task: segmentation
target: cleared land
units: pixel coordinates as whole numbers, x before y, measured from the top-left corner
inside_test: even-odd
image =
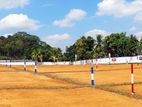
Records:
[[[38,65],[38,71],[35,75],[34,70],[34,66],[28,66],[27,71],[23,71],[24,66],[11,66],[13,67],[0,66],[0,107],[43,107],[47,106],[52,107],[56,106],[59,107],[67,107],[65,106],[71,107],[75,106],[84,107],[90,106],[91,107],[97,106],[98,107],[110,106],[111,107],[123,107],[124,105],[130,107],[136,106],[137,107],[141,107],[142,103],[142,73],[141,68],[142,70],[142,65],[135,64],[134,67],[135,80],[136,84],[135,85],[135,90],[136,94],[133,98],[131,95],[130,74],[130,64],[123,64],[121,65],[98,65],[95,71],[95,79],[96,87],[92,88],[90,85],[90,67],[93,65],[82,65],[58,66],[60,65],[52,66],[44,66]]]

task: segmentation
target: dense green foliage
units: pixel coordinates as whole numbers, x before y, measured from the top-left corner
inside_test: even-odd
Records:
[[[68,60],[75,60],[75,53],[78,57],[78,60],[88,59],[104,57],[108,57],[110,52],[112,57],[116,57],[127,56],[139,55],[142,54],[142,38],[139,42],[138,40],[134,35],[126,36],[126,33],[112,33],[104,38],[100,35],[97,35],[95,40],[91,37],[86,37],[84,36],[77,40],[72,46],[68,47],[65,54],[63,54],[67,57],[64,57]]]
[[[41,61],[53,61],[53,59],[51,57],[56,50],[59,53],[55,53],[54,56],[58,58],[59,54],[60,56],[62,55],[61,51],[58,50],[60,49],[54,48],[44,42],[40,41],[40,40],[37,36],[28,34],[25,32],[18,32],[11,36],[10,34],[8,37],[5,37],[1,36],[0,39],[0,59],[27,59],[32,60],[30,59]]]
[[[9,35],[8,37],[0,36],[0,59],[22,59],[20,60],[26,59],[40,61],[55,61],[53,62],[60,61],[69,61],[80,60],[96,58],[104,57],[108,57],[109,53],[110,53],[112,57],[129,56],[137,55],[142,54],[142,39],[140,40],[137,39],[134,35],[126,36],[126,33],[113,33],[103,38],[103,36],[101,35],[97,35],[95,39],[91,37],[91,35],[87,37],[83,36],[77,40],[74,44],[66,48],[66,52],[64,53],[63,54],[60,48],[58,48],[52,47],[46,43],[40,40],[38,36],[28,34],[25,32],[18,32],[13,35]]]

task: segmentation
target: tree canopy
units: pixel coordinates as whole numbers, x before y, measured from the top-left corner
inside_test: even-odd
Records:
[[[135,37],[137,36],[132,35],[128,35],[124,32],[120,33],[113,33],[103,38],[103,36],[101,35],[97,35],[95,39],[91,37],[89,36],[87,37],[83,36],[74,43],[74,44],[67,48],[66,53],[64,54],[68,59],[66,60],[75,60],[74,54],[75,56],[75,53],[78,57],[78,60],[87,59],[97,58],[101,58],[108,57],[110,53],[112,57],[116,57],[127,56],[139,55],[142,54],[142,38],[140,41]]]
[[[53,59],[51,59],[51,57],[54,52],[54,50],[59,50],[56,48],[52,47],[39,39],[40,38],[34,35],[27,34],[26,32],[18,32],[13,35],[8,35],[8,37],[0,36],[0,59],[27,59],[31,60],[31,59],[39,61],[53,61]],[[59,54],[61,54],[60,52]]]
[[[8,35],[8,37],[0,36],[0,59],[19,59],[23,60],[25,59],[39,61],[54,61],[52,62],[59,61],[66,61],[83,60],[87,59],[100,58],[107,57],[110,53],[112,57],[129,56],[137,55],[142,54],[142,39],[140,40],[137,39],[136,36],[132,35],[128,35],[124,32],[120,33],[113,33],[105,37],[101,35],[97,35],[96,38],[92,38],[91,35],[86,37],[87,36],[83,36],[78,39],[73,45],[66,47],[66,49],[65,53],[62,53],[62,49],[53,47],[46,43],[40,40],[39,36],[29,34],[25,32],[18,32],[12,35]]]

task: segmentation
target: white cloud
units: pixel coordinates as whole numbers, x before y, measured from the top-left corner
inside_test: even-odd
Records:
[[[44,38],[41,39],[46,42],[48,44],[54,47],[58,47],[62,49],[63,52],[65,52],[66,46],[68,44],[69,44],[72,39],[70,35],[67,33],[63,33],[65,34],[58,34],[50,35]],[[65,44],[66,44],[66,45],[65,45]]]
[[[135,26],[132,26],[129,30],[131,32],[135,32],[139,29]]]
[[[92,30],[91,30],[86,33],[85,32],[85,36],[90,36],[94,38],[95,40],[96,38],[96,36],[100,34],[100,35],[104,36],[102,37],[108,36],[113,33],[116,33],[114,32],[108,32],[104,30],[98,29],[94,29]],[[134,32],[136,33],[132,33],[138,38],[138,40],[142,39],[142,32],[136,32],[138,29],[138,28],[134,26],[133,25],[132,30],[136,30],[132,32]],[[128,34],[127,36],[129,36]]]
[[[80,9],[74,9],[70,10],[70,12],[66,15],[65,15],[64,19],[58,20],[56,20],[52,23],[56,26],[63,27],[70,27],[74,26],[76,21],[78,21],[82,19],[86,16],[87,13],[84,11]]]
[[[13,33],[7,33],[0,36],[8,37],[9,35],[13,35]]]
[[[23,7],[29,3],[29,0],[0,0],[0,10],[5,9],[10,9],[14,8]]]
[[[139,40],[142,39],[142,32],[139,32],[135,33],[136,36]]]
[[[136,22],[142,22],[142,12],[141,12],[137,14],[134,19]]]
[[[90,36],[94,38],[96,38],[96,36],[100,34],[100,35],[105,36],[109,35],[110,33],[104,30],[98,29],[95,29],[91,30],[86,33],[85,32],[85,36]]]
[[[9,15],[5,17],[0,20],[0,30],[14,29],[23,30],[37,30],[40,26],[38,21],[31,19],[26,15],[22,14],[9,14]]]
[[[97,15],[101,16],[106,15],[112,15],[116,17],[122,17],[127,16],[134,15],[142,11],[142,0],[130,0],[132,1],[128,0],[103,0],[96,6],[98,6],[98,10]]]
[[[64,41],[68,41],[71,37],[69,34],[65,33],[63,34],[61,34],[49,35],[46,40],[48,42],[46,43],[59,42]]]

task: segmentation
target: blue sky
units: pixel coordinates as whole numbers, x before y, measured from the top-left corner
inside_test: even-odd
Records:
[[[97,34],[101,34],[105,36],[113,32],[127,32],[127,34],[135,34],[139,38],[141,38],[142,32],[142,0],[86,0],[0,0],[0,35],[4,35],[16,33],[18,31],[25,31],[31,34],[34,34],[40,37],[44,41],[53,46],[58,47],[64,50],[66,46],[68,46],[72,44],[79,38],[83,35],[90,35],[95,38]]]

